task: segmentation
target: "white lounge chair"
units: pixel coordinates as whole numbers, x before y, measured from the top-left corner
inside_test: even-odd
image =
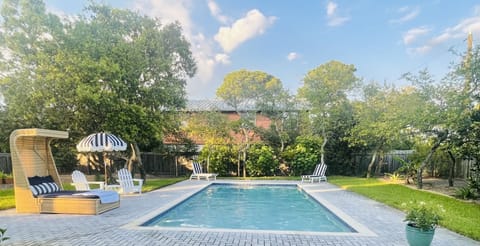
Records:
[[[214,173],[204,173],[202,169],[202,166],[197,162],[193,162],[193,172],[190,177],[190,181],[193,178],[197,178],[197,180],[200,180],[200,178],[205,178],[207,181],[211,179],[209,178],[213,178],[215,181],[218,174]]]
[[[104,182],[89,181],[85,178],[87,177],[80,171],[76,170],[72,172],[72,185],[74,185],[76,190],[79,191],[86,191],[91,190],[90,185],[91,184],[93,184],[98,185],[100,190],[102,190],[106,187],[104,187]]]
[[[316,180],[318,180],[318,182],[323,181],[327,181],[327,178],[325,174],[327,169],[327,165],[323,163],[321,164],[317,164],[314,171],[312,175],[303,175],[301,176],[302,180],[301,182],[303,183],[305,181],[309,181],[312,183]]]
[[[123,168],[118,171],[118,181],[120,185],[119,193],[124,194],[133,193],[137,193],[141,194],[143,183],[143,179],[138,179],[134,178],[133,179],[131,174],[127,169]],[[137,184],[134,183],[136,182]]]

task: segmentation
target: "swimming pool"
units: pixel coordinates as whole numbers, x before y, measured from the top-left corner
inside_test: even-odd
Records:
[[[224,184],[212,184],[184,201],[144,223],[143,226],[156,227],[193,228],[216,228],[227,229],[260,230],[301,231],[322,232],[356,232],[353,229],[328,209],[295,185],[246,185]]]

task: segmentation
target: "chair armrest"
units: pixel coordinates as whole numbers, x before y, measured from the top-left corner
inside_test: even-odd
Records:
[[[96,184],[100,186],[98,187],[102,190],[106,189],[105,188],[105,182],[99,181],[88,181],[88,184]]]
[[[143,181],[145,180],[141,179],[134,178],[132,179],[134,182],[138,182],[140,187],[141,186],[143,185]]]

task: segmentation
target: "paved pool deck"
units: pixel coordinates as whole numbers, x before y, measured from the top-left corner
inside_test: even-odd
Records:
[[[14,209],[0,211],[0,228],[7,228],[6,236],[11,238],[0,245],[157,245],[167,246],[172,245],[178,246],[183,245],[269,245],[273,246],[314,245],[406,245],[405,232],[404,213],[400,211],[351,192],[340,189],[336,186],[325,182],[312,184],[301,184],[304,190],[317,199],[323,202],[357,229],[360,233],[316,233],[222,230],[146,228],[138,225],[189,196],[197,192],[211,183],[207,181],[187,180],[155,191],[137,195],[121,196],[121,207],[99,215],[27,214],[17,214]],[[443,228],[437,228],[432,245],[464,246],[473,245],[480,245],[479,241],[472,240]],[[241,181],[219,180],[215,182],[255,183],[300,184],[295,181]],[[282,207],[280,203],[277,209],[282,212]]]

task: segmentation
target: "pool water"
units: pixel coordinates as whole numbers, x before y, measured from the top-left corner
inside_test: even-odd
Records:
[[[354,230],[323,206],[295,185],[246,185],[212,184],[183,202],[150,220],[143,226],[196,228],[207,228],[269,230],[306,231],[321,232],[354,232]]]

